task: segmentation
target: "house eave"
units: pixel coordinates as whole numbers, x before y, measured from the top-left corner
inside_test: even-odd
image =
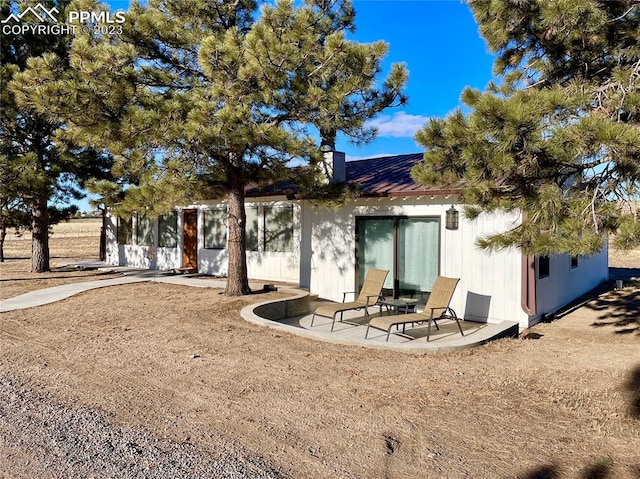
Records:
[[[402,191],[369,192],[360,194],[360,198],[365,198],[404,197],[442,196],[462,194],[462,189],[456,188],[451,188],[449,189],[433,189]]]

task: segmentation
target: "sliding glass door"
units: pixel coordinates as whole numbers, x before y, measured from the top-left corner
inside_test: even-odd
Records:
[[[381,218],[361,217],[356,219],[357,246],[358,288],[362,285],[366,272],[370,268],[388,269],[389,274],[385,283],[385,295],[396,297],[408,297],[415,298],[422,302],[426,300],[439,273],[439,218],[413,218],[385,217]]]
[[[358,219],[357,229],[358,241],[358,291],[364,281],[366,273],[370,268],[389,270],[384,286],[386,293],[393,290],[394,248],[394,237],[395,233],[393,220],[387,219]]]

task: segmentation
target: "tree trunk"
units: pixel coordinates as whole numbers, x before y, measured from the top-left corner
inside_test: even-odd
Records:
[[[244,187],[242,183],[237,180],[231,188],[228,197],[228,251],[229,255],[228,264],[228,279],[225,294],[229,296],[237,296],[246,295],[251,293],[248,282],[248,277],[246,257],[246,219],[245,206]]]
[[[42,195],[32,209],[32,272],[45,272],[50,271],[49,252],[49,234],[48,230],[49,224],[47,206],[47,197]]]
[[[7,225],[3,220],[0,224],[0,262],[4,262],[5,261],[4,254],[4,244],[6,236]]]
[[[101,262],[106,260],[106,218],[107,212],[106,208],[102,209],[101,207],[102,220],[102,224],[100,232],[99,258]]]

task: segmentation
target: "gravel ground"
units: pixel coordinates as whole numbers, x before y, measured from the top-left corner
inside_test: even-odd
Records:
[[[232,445],[219,438],[216,442],[220,445],[221,455],[204,451],[187,441],[178,442],[160,438],[143,430],[113,425],[105,415],[94,409],[83,407],[70,407],[58,403],[45,393],[39,392],[18,379],[0,376],[0,478],[83,478],[151,479],[156,478],[275,478],[282,477],[259,457],[246,457]]]

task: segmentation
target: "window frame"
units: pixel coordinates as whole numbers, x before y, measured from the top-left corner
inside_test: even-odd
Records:
[[[577,256],[570,256],[570,268],[571,270],[575,269],[579,267],[579,257]]]

